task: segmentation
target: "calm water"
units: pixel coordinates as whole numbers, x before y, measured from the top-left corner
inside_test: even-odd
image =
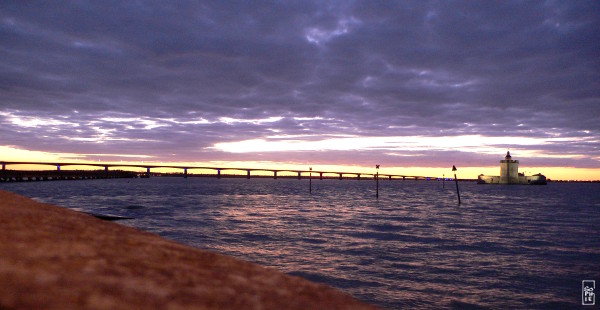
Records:
[[[460,182],[462,205],[457,207],[454,184],[434,181],[380,181],[380,198],[375,200],[374,182],[367,180],[312,180],[313,194],[308,193],[309,180],[265,179],[152,178],[18,183],[1,183],[0,188],[26,195],[37,200],[83,211],[135,217],[119,222],[197,247],[231,255],[339,288],[362,300],[389,308],[456,308],[477,306],[496,308],[572,308],[581,306],[581,280],[594,279],[600,287],[600,184],[550,184],[546,186],[509,186],[479,185],[469,182]]]

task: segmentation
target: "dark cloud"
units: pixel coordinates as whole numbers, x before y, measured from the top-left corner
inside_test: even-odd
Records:
[[[256,139],[321,140],[344,135],[367,137],[425,136],[430,137],[475,135],[507,138],[501,147],[514,147],[544,155],[530,159],[532,164],[598,167],[600,122],[600,4],[596,1],[511,1],[321,2],[177,2],[151,1],[50,3],[27,1],[0,4],[0,135],[3,144],[31,150],[93,154],[119,153],[156,156],[158,160],[277,160],[301,162],[368,163],[376,158],[390,165],[437,165],[447,158],[452,146],[433,146],[431,152],[405,150],[414,156],[388,155],[399,150],[382,145],[355,150],[329,150],[310,152],[253,152],[249,154],[224,153],[214,148],[215,144]],[[497,159],[476,150],[456,149],[467,164]],[[518,138],[540,139],[540,145],[518,145]]]

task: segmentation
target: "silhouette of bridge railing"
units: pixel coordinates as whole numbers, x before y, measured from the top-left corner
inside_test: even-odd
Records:
[[[140,164],[106,163],[84,162],[41,162],[19,161],[0,161],[2,168],[2,172],[5,172],[7,166],[21,165],[34,165],[55,166],[57,171],[61,171],[61,167],[72,166],[83,166],[104,168],[104,171],[108,174],[110,168],[139,168],[146,169],[146,177],[150,177],[151,169],[178,169],[183,171],[183,177],[188,178],[188,170],[213,170],[216,172],[214,176],[218,178],[222,176],[220,171],[245,171],[248,179],[251,178],[251,172],[268,172],[273,173],[273,178],[277,179],[279,173],[297,173],[298,179],[307,178],[308,175],[317,174],[319,179],[323,179],[323,175],[336,175],[341,180],[345,176],[355,176],[359,181],[363,175],[374,179],[378,178],[399,179],[404,180],[408,179],[419,180],[436,180],[441,178],[433,177],[408,175],[352,172],[330,171],[307,170],[295,169],[279,169],[257,168],[219,167],[184,165]]]

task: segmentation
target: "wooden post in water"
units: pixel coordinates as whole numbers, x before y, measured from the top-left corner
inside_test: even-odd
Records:
[[[458,204],[460,207],[461,202],[460,197],[458,184],[456,174],[457,169],[453,164],[452,170],[454,173],[454,178],[456,186],[458,200]]]
[[[380,167],[379,163],[377,166],[376,164],[376,178],[375,176],[376,182],[376,197],[377,199],[379,195],[378,192],[379,194],[378,177],[379,173],[378,172]]]
[[[312,167],[309,167],[309,192],[312,193]]]

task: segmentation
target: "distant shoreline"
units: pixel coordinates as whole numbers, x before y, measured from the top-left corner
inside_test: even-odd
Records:
[[[0,182],[23,181],[69,180],[88,179],[130,178],[167,177],[177,177],[182,178],[186,177],[184,173],[139,172],[124,170],[63,170],[59,171],[55,170],[4,170],[0,172]],[[274,179],[298,179],[298,175],[280,174],[276,178],[272,175],[259,174],[251,175],[249,178],[247,174],[196,174],[188,173],[187,177],[219,178],[232,178],[253,179],[257,178]],[[310,179],[314,180],[327,179],[340,180],[339,176],[323,175],[322,177],[315,173],[311,176],[307,175],[301,175],[299,179]],[[417,178],[409,177],[405,179],[395,177],[390,180],[397,181],[437,181],[439,178],[427,178],[421,177]],[[373,176],[364,176],[358,177],[348,173],[341,177],[344,180],[374,180]],[[379,176],[380,181],[386,181],[390,178]],[[463,179],[458,179],[462,181],[476,181],[475,179],[471,180]]]
[[[51,170],[5,170],[0,172],[0,183],[5,182],[20,182],[37,181],[60,180],[98,179],[117,178],[148,178],[147,172],[139,172],[123,170],[111,170],[107,172],[103,170],[65,170],[61,171]],[[193,178],[231,178],[246,179],[249,177],[245,174],[221,174],[220,176],[216,174],[196,174],[188,173],[186,177]],[[554,180],[548,179],[548,183],[600,183],[600,180]],[[169,173],[151,172],[149,177],[176,177],[183,178],[186,176],[182,173]],[[441,181],[441,179],[434,178],[426,179],[408,179],[392,178],[392,181]],[[373,180],[373,177],[369,177],[343,176],[342,180],[357,180],[366,181]],[[273,179],[274,175],[264,175],[252,175],[250,179]],[[278,175],[276,179],[298,179],[298,175]],[[321,180],[320,176],[316,174],[310,177],[302,174],[301,179]],[[328,175],[321,178],[324,180],[340,180],[339,176],[332,176]],[[477,182],[477,179],[467,179],[457,178],[462,182]],[[388,181],[388,177],[380,177],[380,181]],[[449,177],[445,180],[451,180]],[[23,177],[27,177],[24,181]]]

